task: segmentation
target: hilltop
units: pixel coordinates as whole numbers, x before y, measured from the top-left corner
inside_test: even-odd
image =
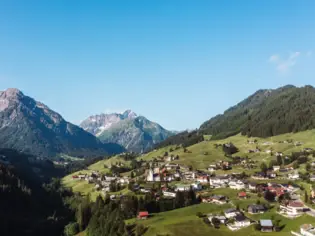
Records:
[[[158,143],[173,135],[175,133],[167,130],[158,124],[149,120],[143,116],[139,116],[134,112],[130,110],[126,110],[125,112],[121,113],[103,114],[91,116],[82,122],[80,125],[83,129],[98,137],[102,142],[107,143],[116,143],[124,147],[129,151],[136,152],[140,153],[148,150]]]

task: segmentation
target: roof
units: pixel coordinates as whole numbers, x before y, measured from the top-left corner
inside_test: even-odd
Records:
[[[247,196],[246,192],[241,192],[237,195],[241,197],[246,197]]]
[[[301,202],[295,201],[291,201],[289,204],[290,207],[302,207],[305,205]]]
[[[237,210],[232,208],[230,209],[225,210],[225,213],[230,213],[237,212]]]
[[[273,227],[273,224],[271,220],[267,220],[264,219],[260,220],[260,225],[263,227]]]
[[[141,217],[146,217],[150,214],[146,211],[142,212],[139,212],[138,216]]]
[[[244,215],[240,214],[236,216],[235,219],[236,221],[241,222],[247,220],[248,220]]]
[[[248,206],[250,207],[257,210],[265,210],[265,207],[262,205],[252,205]]]

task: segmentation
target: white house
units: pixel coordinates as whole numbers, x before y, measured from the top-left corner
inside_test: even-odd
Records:
[[[291,180],[298,180],[300,177],[298,173],[296,172],[294,173],[288,174],[288,178]]]
[[[230,178],[227,176],[219,176],[215,177],[212,177],[209,179],[210,185],[223,185],[228,183]]]
[[[230,188],[233,189],[239,190],[247,188],[246,187],[246,186],[243,182],[238,180],[239,181],[231,181],[228,183]]]
[[[280,170],[280,166],[273,166],[273,171],[279,171]]]
[[[290,201],[288,205],[280,205],[280,212],[287,214],[289,216],[294,217],[301,216],[299,215],[303,214],[305,208],[303,203],[298,201]]]
[[[147,182],[159,182],[160,180],[160,175],[158,174],[154,174],[153,170],[151,169],[149,169],[146,179]]]
[[[174,192],[167,191],[163,191],[163,196],[168,197],[176,198],[174,197],[176,197],[176,193]]]
[[[235,217],[239,214],[241,213],[237,210],[232,208],[233,209],[228,209],[224,211],[224,214],[226,218],[231,218]]]

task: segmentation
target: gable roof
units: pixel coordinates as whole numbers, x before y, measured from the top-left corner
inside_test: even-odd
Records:
[[[146,217],[150,214],[146,211],[142,212],[139,212],[138,216],[141,217]]]
[[[273,224],[271,220],[267,220],[264,219],[260,220],[260,225],[263,227],[273,227]]]

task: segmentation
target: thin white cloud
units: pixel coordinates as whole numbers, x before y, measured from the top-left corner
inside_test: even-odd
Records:
[[[284,59],[279,56],[281,55],[275,54],[269,57],[269,62],[275,65],[278,72],[282,74],[288,74],[291,70],[293,66],[295,66],[296,63],[298,58],[301,54],[300,52],[293,52],[295,53],[290,53],[290,55]]]

